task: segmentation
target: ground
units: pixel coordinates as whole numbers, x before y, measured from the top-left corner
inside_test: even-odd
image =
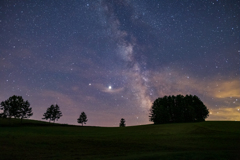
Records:
[[[22,125],[18,120],[13,119],[9,120],[4,119],[0,119],[0,159],[4,160],[11,159],[70,159],[131,159],[217,159],[240,159],[240,122],[210,121],[195,123],[181,123],[154,125],[148,125],[125,127],[86,127],[66,125],[62,125],[43,122],[30,120],[24,120]]]

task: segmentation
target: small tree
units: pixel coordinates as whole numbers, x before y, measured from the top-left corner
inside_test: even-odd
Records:
[[[62,112],[60,110],[59,106],[56,104],[55,106],[53,105],[50,106],[44,114],[43,113],[44,118],[41,119],[45,119],[48,120],[49,118],[49,122],[52,121],[56,122],[54,121],[60,119],[61,115],[62,117]]]
[[[86,112],[82,112],[78,119],[77,118],[78,123],[81,123],[83,127],[83,123],[86,124],[87,120],[88,122],[87,115],[84,113]]]
[[[125,119],[122,118],[120,121],[119,127],[125,127],[126,126],[125,123]]]
[[[17,118],[21,118],[21,123],[23,118],[28,118],[32,116],[33,115],[32,110],[31,106],[30,108],[30,103],[28,101],[24,101],[22,97],[20,96],[13,95],[13,96],[6,100],[7,101],[2,101],[0,106],[0,110],[3,110],[3,113],[0,114],[0,117],[5,118],[10,118],[12,117]]]

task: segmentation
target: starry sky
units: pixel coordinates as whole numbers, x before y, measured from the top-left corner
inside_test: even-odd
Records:
[[[52,104],[58,104],[63,115],[57,122],[71,124],[76,124],[80,113],[84,111],[88,117],[87,125],[94,126],[118,126],[121,118],[125,118],[127,126],[132,125],[150,124],[148,117],[152,102],[157,98],[167,95],[188,94],[196,95],[202,100],[209,110],[210,114],[207,120],[240,120],[240,0],[150,0],[85,0],[77,1],[71,0],[29,1],[1,0],[0,6],[0,101],[4,101],[13,95],[18,95],[29,101],[34,113],[31,119],[41,120],[45,111]]]

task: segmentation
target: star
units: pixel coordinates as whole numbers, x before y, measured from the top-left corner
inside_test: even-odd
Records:
[[[34,2],[36,1],[21,1],[12,2],[8,0],[1,9],[3,16],[0,21],[1,25],[1,39],[4,43],[0,43],[0,83],[1,89],[0,96],[2,101],[15,94],[22,96],[31,103],[34,109],[34,114],[32,118],[38,120],[42,118],[44,107],[48,107],[55,102],[62,107],[67,118],[60,119],[60,123],[77,124],[74,113],[86,112],[91,117],[97,117],[89,121],[88,125],[111,126],[118,120],[118,113],[123,112],[125,119],[129,118],[128,125],[133,125],[137,124],[128,113],[133,112],[140,119],[146,124],[150,123],[147,114],[154,100],[159,97],[181,94],[183,95],[190,94],[198,96],[211,111],[208,120],[240,119],[235,112],[239,112],[239,57],[240,52],[239,43],[240,28],[238,19],[239,15],[239,0],[222,2],[215,0],[213,5],[208,5],[208,9],[200,7],[209,4],[203,0],[190,2],[186,1],[174,1],[174,8],[172,3],[167,1],[161,2],[157,0],[143,1],[113,0],[115,1],[73,1],[73,3],[49,1]],[[216,112],[217,108],[228,111],[226,115]],[[115,106],[119,106],[117,113]],[[113,117],[110,121],[108,116]],[[34,12],[30,9],[34,7]],[[74,15],[72,11],[77,11]]]

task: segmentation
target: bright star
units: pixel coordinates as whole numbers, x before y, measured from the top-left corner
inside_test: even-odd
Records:
[[[109,86],[108,89],[112,89],[112,86]]]

